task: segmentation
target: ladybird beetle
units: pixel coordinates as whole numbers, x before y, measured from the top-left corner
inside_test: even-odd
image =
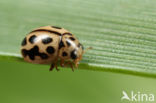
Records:
[[[23,40],[21,44],[21,53],[25,61],[32,63],[41,64],[51,64],[50,71],[56,68],[57,72],[59,70],[57,66],[58,61],[60,61],[60,66],[63,67],[69,65],[72,69],[74,71],[73,63],[77,68],[79,62],[82,58],[82,56],[84,52],[83,47],[82,45],[74,35],[68,31],[66,29],[54,26],[45,26],[36,29],[30,32]]]

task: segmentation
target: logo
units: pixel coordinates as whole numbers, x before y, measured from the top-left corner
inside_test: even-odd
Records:
[[[127,100],[128,101],[133,101],[138,102],[136,101],[140,102],[144,102],[142,101],[149,102],[153,102],[154,100],[154,94],[150,93],[150,94],[138,92],[131,91],[129,94],[125,91],[122,91],[122,94],[121,101]]]

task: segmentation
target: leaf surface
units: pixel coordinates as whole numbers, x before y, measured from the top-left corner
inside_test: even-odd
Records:
[[[116,0],[114,1],[104,0],[54,0],[16,0],[1,0],[0,3],[0,55],[0,59],[13,58],[20,58],[20,45],[22,40],[28,32],[35,28],[42,26],[51,25],[63,27],[75,34],[76,36],[84,46],[86,48],[91,46],[93,49],[88,51],[84,56],[80,66],[80,68],[84,69],[106,71],[121,72],[131,74],[141,75],[152,76],[156,77],[156,26],[156,12],[155,14],[156,6],[155,7],[156,1],[152,0]]]

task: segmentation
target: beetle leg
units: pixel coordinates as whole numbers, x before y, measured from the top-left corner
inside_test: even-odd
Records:
[[[75,67],[78,68],[79,59],[75,59],[77,60],[74,60]]]
[[[82,59],[82,56],[81,56],[73,61],[75,65],[76,68],[78,68],[79,61]]]
[[[58,72],[60,69],[59,70],[56,63],[55,66],[55,67]]]
[[[65,66],[65,67],[69,64],[73,72],[74,72],[74,70],[73,63],[71,61],[67,61],[64,66]]]
[[[61,59],[60,64],[61,67],[64,67],[64,59]]]
[[[74,68],[72,62],[70,62],[70,65],[73,72],[74,72]]]
[[[53,62],[50,67],[49,71],[52,71],[54,69],[55,65]]]
[[[74,72],[74,68],[72,62],[69,62],[69,66],[70,65],[73,72]]]
[[[50,68],[49,71],[52,71],[55,67],[58,72],[59,70],[57,66],[57,62],[53,63],[52,63]]]

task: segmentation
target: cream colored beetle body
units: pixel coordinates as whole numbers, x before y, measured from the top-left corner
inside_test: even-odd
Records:
[[[22,42],[21,50],[22,56],[23,56],[25,61],[38,64],[51,64],[51,66],[50,70],[52,70],[55,66],[58,71],[57,66],[57,61],[60,60],[60,64],[62,67],[68,65],[68,63],[71,67],[73,71],[73,62],[77,68],[78,64],[78,63],[81,59],[83,54],[83,47],[76,38],[75,36],[65,29],[63,28],[52,26],[44,26],[46,27],[41,27],[36,29],[32,31],[26,36]]]

